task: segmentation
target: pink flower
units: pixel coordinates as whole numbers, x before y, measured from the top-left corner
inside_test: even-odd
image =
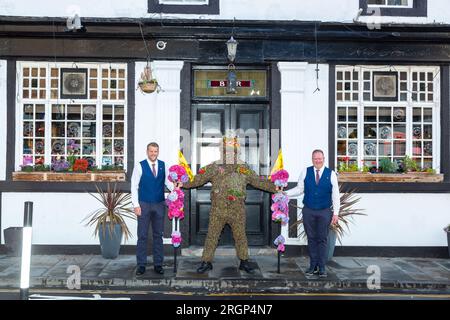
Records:
[[[171,241],[173,246],[175,247],[179,247],[181,243],[182,239],[181,233],[178,231],[174,231],[171,236],[172,237]]]
[[[289,175],[287,171],[283,169],[277,171],[273,174],[271,176],[271,181],[274,182],[276,181],[274,180],[279,180],[283,182],[287,182],[289,177]]]
[[[277,248],[278,251],[283,252],[285,251],[285,245],[283,244],[279,244]]]
[[[179,181],[181,181],[182,177],[187,174],[185,169],[183,166],[179,165],[174,165],[170,167],[169,170],[168,180],[172,182]],[[175,173],[176,175],[177,179],[174,179]]]

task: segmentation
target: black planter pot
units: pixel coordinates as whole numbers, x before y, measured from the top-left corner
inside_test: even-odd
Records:
[[[4,234],[5,246],[7,250],[7,255],[19,257],[21,255],[22,243],[23,228],[21,227],[11,227],[4,230]]]
[[[103,234],[103,227],[100,227],[99,231],[99,235],[102,257],[106,259],[116,259],[119,254],[122,238],[122,227],[118,224],[115,223],[112,234],[110,230],[109,222],[105,225],[106,230]]]
[[[329,262],[333,257],[336,243],[337,237],[337,233],[333,230],[330,227],[327,239],[327,255],[326,262]]]

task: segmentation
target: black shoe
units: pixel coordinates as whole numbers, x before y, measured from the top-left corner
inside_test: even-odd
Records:
[[[164,274],[164,271],[162,266],[154,266],[154,271],[158,274]]]
[[[199,268],[197,268],[197,273],[203,273],[209,270],[212,270],[213,268],[212,264],[213,263],[209,262],[202,261],[202,262]]]
[[[322,278],[327,278],[327,276],[328,276],[326,271],[324,269],[323,271],[319,271],[319,277]]]
[[[136,275],[142,275],[144,274],[146,270],[145,266],[138,266],[138,267],[136,271]]]
[[[241,260],[240,264],[239,269],[242,270],[246,271],[248,273],[252,273],[250,274],[254,273],[254,269],[251,267],[250,266],[248,260]]]
[[[305,275],[308,276],[318,275],[319,274],[319,270],[317,266],[313,269],[314,268],[309,268],[306,272],[305,270]]]

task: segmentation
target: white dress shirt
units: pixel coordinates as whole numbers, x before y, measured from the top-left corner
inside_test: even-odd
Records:
[[[332,194],[333,214],[338,215],[340,208],[340,197],[339,190],[338,181],[336,173],[332,169],[331,174]],[[286,191],[286,194],[290,197],[302,197],[302,201],[304,194],[304,181],[307,173],[307,169],[304,169],[301,173],[298,182],[297,186],[291,189]],[[324,170],[326,166],[322,166],[319,170],[319,175],[321,179]],[[317,170],[314,166],[314,178],[315,180],[316,170]]]
[[[138,193],[139,185],[142,174],[142,167],[139,161],[138,163],[136,163],[134,168],[131,180],[131,189],[132,203],[134,208],[140,207],[138,197]],[[174,188],[174,187],[172,183],[168,180],[168,169],[166,166],[165,173],[165,185],[171,192]],[[152,170],[152,165],[155,164],[155,169],[157,176],[158,174],[158,159],[154,162],[147,158],[148,159],[146,159],[149,165],[151,172]]]

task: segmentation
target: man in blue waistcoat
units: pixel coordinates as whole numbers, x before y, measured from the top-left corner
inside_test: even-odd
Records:
[[[340,208],[340,199],[338,182],[336,173],[330,169],[324,166],[324,154],[322,150],[313,150],[312,157],[313,166],[308,167],[301,173],[296,187],[287,191],[286,194],[290,197],[297,197],[303,195],[303,209],[302,209],[304,229],[306,233],[308,242],[308,249],[310,260],[310,267],[305,273],[308,277],[317,274],[321,277],[328,277],[325,269],[327,250],[327,239],[330,223],[334,224],[338,222],[338,215]]]
[[[136,275],[141,275],[145,273],[147,260],[147,242],[150,222],[152,224],[153,244],[153,259],[155,272],[159,274],[163,274],[163,242],[164,220],[165,207],[164,186],[166,185],[169,190],[173,190],[173,184],[167,180],[167,174],[164,162],[157,159],[159,154],[159,147],[157,143],[152,142],[147,145],[147,158],[136,164],[133,171],[131,182],[131,187],[132,201],[137,219],[138,223],[137,230],[138,239],[137,244],[137,266]]]

